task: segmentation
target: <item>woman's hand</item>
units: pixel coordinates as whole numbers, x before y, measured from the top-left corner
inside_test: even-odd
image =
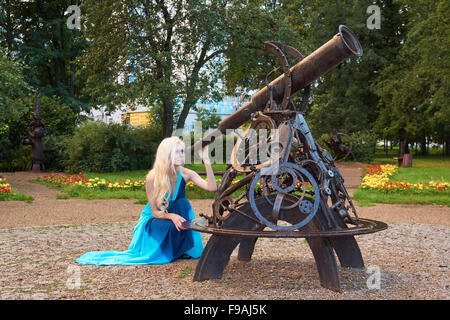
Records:
[[[199,149],[198,153],[200,157],[206,165],[210,163],[209,154],[209,145],[207,145],[203,147],[201,151]]]
[[[174,213],[170,213],[170,219],[174,224],[176,228],[178,231],[185,230],[186,230],[186,228],[182,226],[182,223],[186,222],[186,221],[183,217],[179,215]]]

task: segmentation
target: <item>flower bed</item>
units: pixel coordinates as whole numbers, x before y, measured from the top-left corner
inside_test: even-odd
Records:
[[[387,193],[405,191],[412,191],[416,193],[419,192],[431,191],[431,192],[448,190],[450,185],[448,182],[437,182],[433,181],[414,183],[405,182],[400,180],[398,181],[390,181],[390,178],[398,172],[398,167],[394,165],[382,165],[376,164],[374,165],[368,165],[366,174],[362,180],[361,188],[371,190],[380,190]]]
[[[139,198],[140,203],[146,203],[145,186],[145,180],[141,179],[134,180],[126,178],[117,179],[113,179],[94,177],[96,178],[89,178],[82,173],[72,175],[68,174],[48,174],[39,177],[34,181],[51,187],[61,188],[68,194],[59,196],[59,198],[63,198],[78,197],[92,199],[102,199],[120,197],[118,198],[135,197]],[[187,197],[194,199],[209,199],[215,197],[215,193],[203,190],[197,186],[190,180],[186,185]],[[301,192],[303,187],[309,190],[313,187],[307,182],[303,182],[304,187],[299,179],[297,186],[296,192]],[[236,197],[240,196],[245,189],[245,186],[235,191],[231,196]],[[235,184],[245,177],[241,176],[235,178],[231,184]],[[217,187],[220,184],[222,177],[215,178]],[[260,181],[257,181],[256,188],[257,193],[260,186]],[[137,191],[133,193],[123,192],[115,192],[120,190],[127,191]]]
[[[104,190],[115,190],[125,189],[138,190],[145,190],[145,182],[141,179],[136,180],[124,179],[119,179],[118,181],[114,181],[103,179],[97,177],[88,179],[86,175],[81,173],[76,175],[51,174],[42,176],[37,179],[40,182],[44,182],[49,183],[55,185],[66,185],[79,186],[88,188],[92,188]]]
[[[0,178],[0,197],[2,196],[6,196],[14,193],[14,192],[11,187],[9,183],[6,182],[6,178]]]
[[[297,190],[302,190],[302,188],[306,188],[306,190],[312,190],[312,187],[310,183],[306,181],[302,183],[299,179],[297,182],[297,187],[296,185]],[[189,181],[186,185],[186,191],[193,191],[201,189],[195,185],[192,181]],[[245,177],[236,177],[236,178],[232,180],[231,185],[233,185],[240,181],[240,180],[244,178]],[[222,178],[216,178],[216,185],[219,186]],[[258,190],[260,186],[260,182],[259,180],[256,184],[256,189],[258,192]],[[239,189],[240,191],[244,190],[245,186],[244,186]]]
[[[28,196],[20,193],[13,189],[10,184],[6,181],[6,178],[0,178],[0,201],[24,201],[28,203],[30,203],[34,200],[33,197]]]

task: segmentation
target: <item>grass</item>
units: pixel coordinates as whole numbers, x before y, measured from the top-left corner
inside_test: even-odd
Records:
[[[191,267],[189,267],[184,270],[180,272],[180,274],[176,277],[179,279],[183,279],[188,276],[190,276],[193,272],[195,270]]]
[[[417,154],[412,150],[411,150],[413,157],[413,168],[429,168],[431,163],[435,167],[445,168],[449,168],[450,157],[446,156],[442,154],[442,150],[435,150],[431,149],[429,155],[423,155]],[[397,160],[393,158],[399,156],[399,150],[397,146],[391,150],[390,149],[386,152],[381,148],[377,148],[376,153],[374,159],[369,164],[386,164],[388,163],[393,164],[397,164]]]
[[[450,157],[442,155],[442,151],[432,151],[430,155],[426,156],[413,154],[412,167],[400,167],[398,173],[390,178],[391,181],[400,181],[411,183],[427,182],[431,181],[440,182],[450,182]],[[450,206],[450,190],[438,191],[426,191],[419,193],[412,191],[408,191],[388,193],[376,190],[364,190],[358,187],[354,193],[352,199],[356,201],[358,206],[368,206],[374,203],[403,204],[432,204]],[[385,164],[387,163],[394,164],[398,163],[392,158],[398,156],[398,150],[389,150],[387,154],[381,149],[378,149],[375,157],[371,164]]]
[[[57,199],[67,199],[76,198],[92,200],[97,199],[137,199],[136,204],[147,204],[146,194],[144,190],[129,190],[125,189],[121,190],[111,190],[89,189],[85,187],[80,186],[66,185],[56,185],[48,182],[35,180],[29,180],[32,182],[41,184],[51,188],[57,189],[63,193],[56,196]],[[112,174],[108,177],[104,172],[101,178],[113,179],[117,179],[111,176],[117,177],[118,176],[123,177],[121,174],[117,175],[117,173]]]
[[[147,204],[147,197],[144,189],[142,190],[132,190],[128,189],[118,190],[102,190],[94,188],[90,189],[81,186],[65,185],[57,185],[43,181],[31,180],[29,181],[42,184],[48,187],[59,189],[63,193],[57,196],[58,199],[68,199],[72,198],[91,199],[136,199],[136,204]],[[133,171],[125,171],[110,173],[88,172],[84,173],[87,177],[87,179],[96,178],[114,181],[130,179],[131,180],[144,179],[148,171],[149,170],[137,170]],[[186,197],[190,199],[214,199],[216,194],[194,186],[191,190],[186,189]],[[184,166],[198,172],[205,172],[205,168],[203,164],[188,164]],[[227,165],[225,164],[212,164],[213,172],[226,171]],[[237,197],[245,190],[242,188],[232,194],[233,197]],[[221,176],[216,176],[216,178],[221,178]]]
[[[34,198],[30,196],[25,195],[17,192],[14,192],[14,193],[2,195],[0,195],[0,201],[23,201],[27,203],[32,203],[34,200]]]
[[[424,156],[413,154],[413,168],[405,168],[401,167],[396,175],[391,177],[391,181],[401,181],[412,183],[435,181],[436,182],[450,182],[450,157],[443,156],[441,151],[433,151],[429,156]],[[386,193],[375,190],[364,190],[357,188],[354,193],[352,199],[355,200],[358,206],[372,206],[376,203],[407,204],[436,204],[450,206],[450,195],[448,190],[444,191],[434,192],[430,191],[419,194],[411,192]],[[110,190],[90,189],[79,186],[56,186],[52,184],[40,182],[50,187],[57,188],[65,194],[57,196],[60,199],[77,198],[90,199],[136,199],[136,204],[147,204],[147,198],[144,190],[132,190],[128,189],[118,190]],[[96,178],[115,181],[122,179],[128,179],[135,180],[144,178],[149,170],[138,170],[134,171],[126,171],[111,173],[102,173],[92,172],[84,173],[89,178]],[[382,164],[396,164],[394,157],[398,156],[398,149],[388,150],[387,154],[382,148],[377,150],[375,157],[371,164],[377,163]],[[186,188],[186,197],[189,199],[215,199],[216,192],[209,192],[195,186],[191,188]],[[205,168],[203,164],[187,164],[186,167],[198,172],[204,172]],[[213,172],[226,171],[227,165],[228,164],[212,164]],[[236,198],[244,192],[244,187],[232,193],[231,197]],[[221,176],[215,176],[220,180]]]
[[[352,199],[355,200],[358,206],[372,206],[376,203],[397,204],[426,204],[441,205],[450,206],[450,196],[449,192],[442,192],[442,194],[422,194],[400,193],[395,193],[389,194],[375,190],[365,190],[357,189],[354,193]]]

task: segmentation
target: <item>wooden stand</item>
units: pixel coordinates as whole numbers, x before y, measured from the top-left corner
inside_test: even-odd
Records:
[[[340,292],[340,277],[335,252],[342,267],[359,268],[364,268],[364,262],[358,244],[353,236],[346,236],[344,237],[305,237],[313,254],[316,264],[321,286],[334,291]],[[235,236],[225,236],[212,234],[197,265],[194,277],[194,281],[200,281],[214,279],[220,279],[234,249],[239,245],[238,259],[241,261],[250,261],[258,238],[257,237]],[[264,229],[264,225],[259,225],[252,220],[245,217],[245,216],[234,213],[224,222],[223,227],[245,230],[253,230]],[[322,210],[319,210],[313,220],[301,229],[305,231],[326,230],[326,219]],[[297,210],[294,209],[283,213],[278,219],[293,224],[298,223],[301,218]],[[269,205],[264,211],[264,206],[268,204],[261,198],[257,200],[258,205],[263,206],[262,211],[266,218],[270,219],[270,210]],[[246,203],[239,209],[254,217],[250,207],[250,203]],[[344,224],[341,227],[346,228]]]

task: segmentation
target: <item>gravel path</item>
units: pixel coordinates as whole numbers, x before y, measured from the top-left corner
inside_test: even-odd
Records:
[[[389,231],[359,237],[358,241],[361,248],[367,269],[352,269],[340,268],[342,292],[336,293],[321,287],[313,258],[308,246],[303,239],[272,239],[262,238],[258,240],[252,260],[248,262],[237,261],[237,251],[234,251],[222,279],[194,282],[193,276],[197,260],[180,260],[167,265],[139,266],[101,266],[77,265],[74,260],[84,252],[99,250],[125,250],[130,242],[134,223],[123,223],[108,223],[65,226],[37,227],[6,229],[0,230],[0,298],[5,299],[303,299],[449,299],[449,251],[448,226],[399,223],[389,224]],[[380,288],[369,289],[367,283],[375,270],[380,270]],[[209,236],[203,235],[205,245]]]
[[[336,293],[321,287],[313,257],[304,239],[259,239],[251,262],[241,262],[237,260],[237,249],[233,253],[222,279],[194,283],[193,278],[197,260],[181,260],[165,265],[141,266],[100,266],[78,265],[74,260],[86,251],[105,250],[126,250],[132,237],[132,232],[143,206],[133,204],[133,200],[55,200],[58,191],[27,182],[33,175],[29,173],[1,173],[15,188],[36,198],[32,204],[17,201],[0,202],[0,298],[5,299],[446,299],[450,298],[449,264],[450,225],[448,208],[439,206],[385,205],[358,208],[358,216],[385,221],[389,224],[389,230],[357,237],[367,269],[352,269],[340,268],[342,293]],[[345,164],[340,168],[346,180],[346,185],[350,193],[359,183],[363,164]],[[195,212],[210,213],[212,200],[190,200]],[[368,289],[375,271],[380,271],[379,288]],[[203,234],[203,239],[205,246],[210,235]]]

